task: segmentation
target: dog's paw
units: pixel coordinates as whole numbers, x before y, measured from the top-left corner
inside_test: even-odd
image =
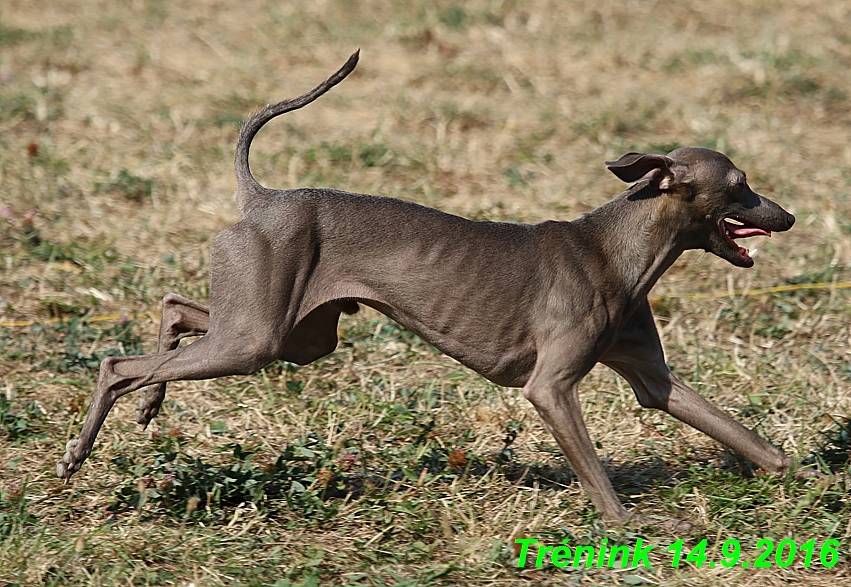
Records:
[[[160,384],[144,388],[139,405],[135,412],[137,424],[141,424],[144,430],[158,414],[160,408],[165,396],[165,384]]]
[[[145,429],[156,416],[159,410],[159,406],[153,406],[143,407],[141,406],[135,410],[137,424],[138,423]]]
[[[64,479],[66,483],[74,473],[79,470],[87,455],[81,455],[77,449],[80,446],[79,439],[71,439],[66,445],[66,452],[61,461],[57,463],[56,467],[57,477]]]

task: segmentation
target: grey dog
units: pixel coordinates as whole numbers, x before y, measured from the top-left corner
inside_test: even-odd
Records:
[[[121,396],[145,387],[136,418],[145,426],[157,415],[168,381],[204,379],[255,372],[277,359],[304,365],[332,352],[337,346],[337,324],[341,313],[355,313],[360,303],[375,308],[497,385],[519,387],[546,423],[603,519],[619,523],[632,518],[614,492],[585,427],[578,395],[578,384],[598,361],[609,366],[629,382],[643,407],[661,409],[717,440],[767,471],[779,473],[792,464],[784,452],[743,426],[677,379],[668,369],[646,296],[659,277],[687,249],[704,249],[739,267],[752,267],[754,260],[734,239],[789,230],[795,217],[748,187],[745,175],[725,155],[705,148],[680,148],[666,155],[630,153],[607,165],[611,172],[632,186],[613,200],[572,222],[549,221],[534,225],[472,221],[401,200],[322,188],[281,190],[263,188],[249,172],[249,145],[260,128],[272,118],[309,104],[345,78],[357,64],[356,52],[338,72],[304,96],[268,106],[252,116],[241,130],[235,156],[240,221],[218,234],[210,250],[210,308],[170,293],[164,299],[158,353],[149,355],[105,358],[80,436],[70,441],[56,472],[67,481],[91,452],[97,434],[114,402]],[[191,344],[178,348],[180,338],[201,335]]]

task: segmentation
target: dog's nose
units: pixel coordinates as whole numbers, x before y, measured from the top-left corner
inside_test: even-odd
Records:
[[[789,213],[788,212],[786,220],[789,227],[790,229],[794,224],[795,220],[795,216],[793,214]]]

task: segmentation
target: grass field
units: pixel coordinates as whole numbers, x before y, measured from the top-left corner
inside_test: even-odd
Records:
[[[715,0],[680,2],[512,0],[405,2],[394,0],[340,1],[5,0],[0,7],[0,501],[0,585],[298,585],[851,585],[851,504],[848,499],[851,396],[851,35],[849,2]],[[497,388],[369,310],[342,321],[338,352],[305,368],[276,363],[253,376],[171,384],[162,412],[146,432],[134,424],[135,395],[120,401],[106,422],[91,457],[69,485],[62,486],[53,468],[81,424],[103,356],[154,351],[160,299],[169,290],[203,302],[207,297],[207,251],[214,234],[237,219],[232,158],[240,121],[264,104],[300,94],[335,70],[359,46],[362,61],[352,76],[318,103],[269,124],[255,140],[251,165],[260,182],[271,187],[323,185],[411,200],[473,218],[519,221],[570,220],[616,196],[624,187],[602,164],[630,150],[664,153],[682,144],[721,149],[747,172],[751,186],[798,216],[793,230],[759,242],[756,268],[742,271],[711,255],[690,251],[664,276],[651,295],[670,366],[684,381],[802,462],[814,463],[831,476],[813,482],[761,475],[737,455],[666,415],[641,409],[626,383],[600,366],[582,384],[588,427],[621,499],[638,512],[691,519],[694,533],[675,537],[653,527],[605,528],[559,450],[520,390]],[[515,537],[533,537],[548,545],[653,544],[652,567],[518,569]],[[799,555],[788,567],[753,568],[763,539],[796,541]],[[725,541],[737,540],[750,567],[713,567],[685,554],[705,540],[707,561],[719,561]],[[801,546],[839,540],[838,563],[828,570],[817,558],[804,569]],[[683,538],[679,568],[664,548]]]

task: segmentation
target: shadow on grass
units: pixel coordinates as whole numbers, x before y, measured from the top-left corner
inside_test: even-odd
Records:
[[[144,509],[147,515],[162,515],[186,519],[191,517],[211,521],[223,521],[229,517],[227,509],[251,502],[260,509],[288,511],[319,519],[332,519],[343,503],[362,498],[378,501],[413,490],[429,497],[447,492],[456,482],[500,478],[517,487],[563,490],[578,480],[569,465],[555,466],[533,462],[518,462],[508,447],[494,455],[483,457],[468,454],[461,450],[452,451],[430,444],[419,448],[420,457],[412,461],[363,451],[354,443],[347,446],[331,446],[314,434],[286,446],[280,454],[270,454],[253,447],[231,444],[219,463],[211,463],[183,452],[184,438],[166,436],[160,439],[152,462],[148,456],[141,461],[127,455],[121,455],[112,460],[124,478],[114,489],[110,512],[115,514],[132,509]],[[650,461],[607,467],[615,489],[626,503],[638,505],[656,489],[679,484],[691,471],[674,469],[658,458]]]

